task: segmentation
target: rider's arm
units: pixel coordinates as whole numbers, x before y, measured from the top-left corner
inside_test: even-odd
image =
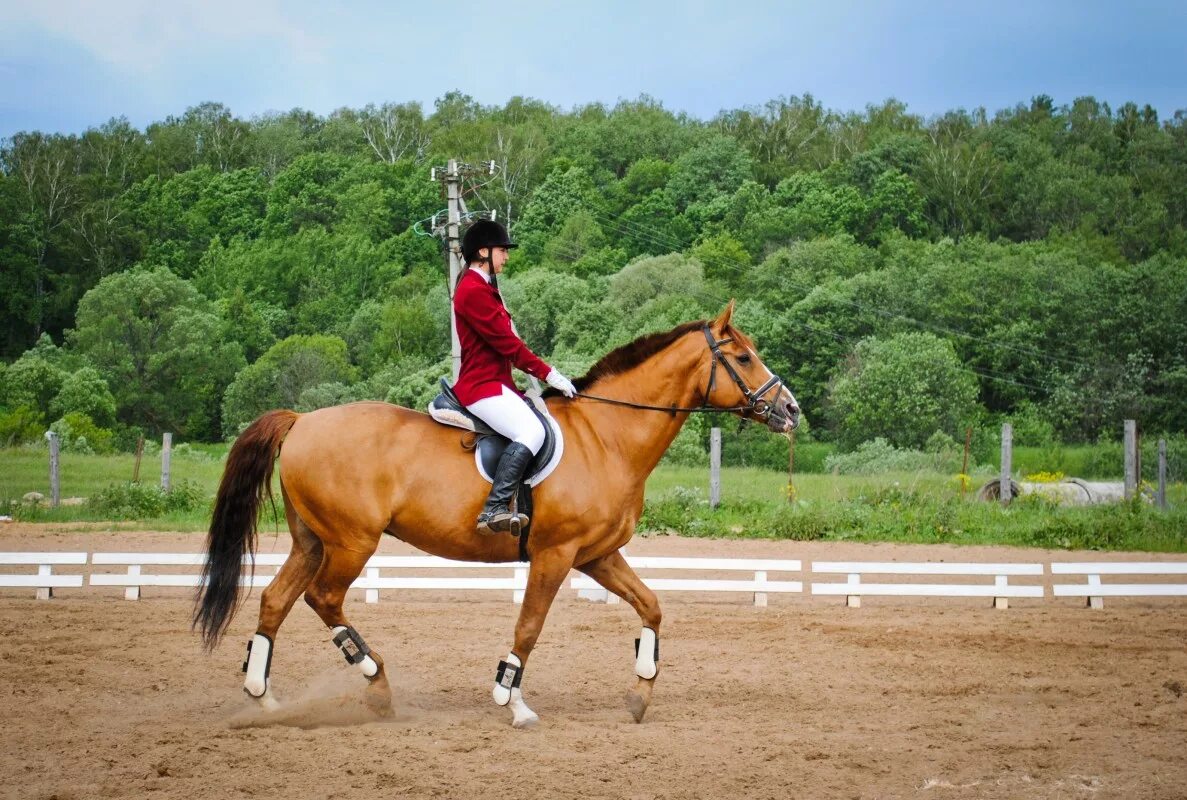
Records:
[[[511,361],[517,368],[542,380],[546,380],[551,367],[532,352],[524,342],[513,332],[510,316],[493,292],[483,291],[481,286],[468,291],[459,291],[456,310],[494,350]]]

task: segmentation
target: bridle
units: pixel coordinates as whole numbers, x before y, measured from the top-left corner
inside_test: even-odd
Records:
[[[751,390],[742,379],[738,372],[721,351],[721,346],[735,341],[733,337],[716,340],[709,325],[704,324],[703,332],[712,355],[709,378],[704,393],[702,405],[698,407],[658,406],[631,402],[577,392],[576,396],[607,403],[636,409],[662,411],[673,413],[679,412],[698,413],[730,413],[741,412],[743,419],[753,417],[764,422],[769,421],[775,407],[764,398],[767,394],[784,386],[783,380],[774,374],[757,389]],[[716,371],[719,363],[739,389],[747,402],[743,405],[722,408],[709,405],[709,397],[716,385]]]

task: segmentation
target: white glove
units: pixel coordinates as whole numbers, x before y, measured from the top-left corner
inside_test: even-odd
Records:
[[[546,383],[553,388],[556,389],[569,398],[574,397],[576,390],[572,382],[554,367],[550,371],[546,377]]]

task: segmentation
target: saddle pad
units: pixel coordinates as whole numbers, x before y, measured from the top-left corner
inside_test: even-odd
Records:
[[[564,441],[560,427],[550,415],[540,412],[533,407],[539,417],[549,429],[552,434],[548,437],[553,443],[551,454],[547,452],[547,441],[522,481],[531,487],[538,485],[552,473],[563,457]],[[489,483],[493,483],[492,475],[503,452],[509,443],[508,439],[499,435],[480,436],[474,449],[476,467],[480,475]],[[540,463],[542,456],[545,463]]]

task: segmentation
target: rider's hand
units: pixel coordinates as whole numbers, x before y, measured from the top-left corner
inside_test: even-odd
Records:
[[[556,389],[569,398],[574,397],[576,390],[572,382],[554,367],[550,371],[545,380],[548,385]]]

